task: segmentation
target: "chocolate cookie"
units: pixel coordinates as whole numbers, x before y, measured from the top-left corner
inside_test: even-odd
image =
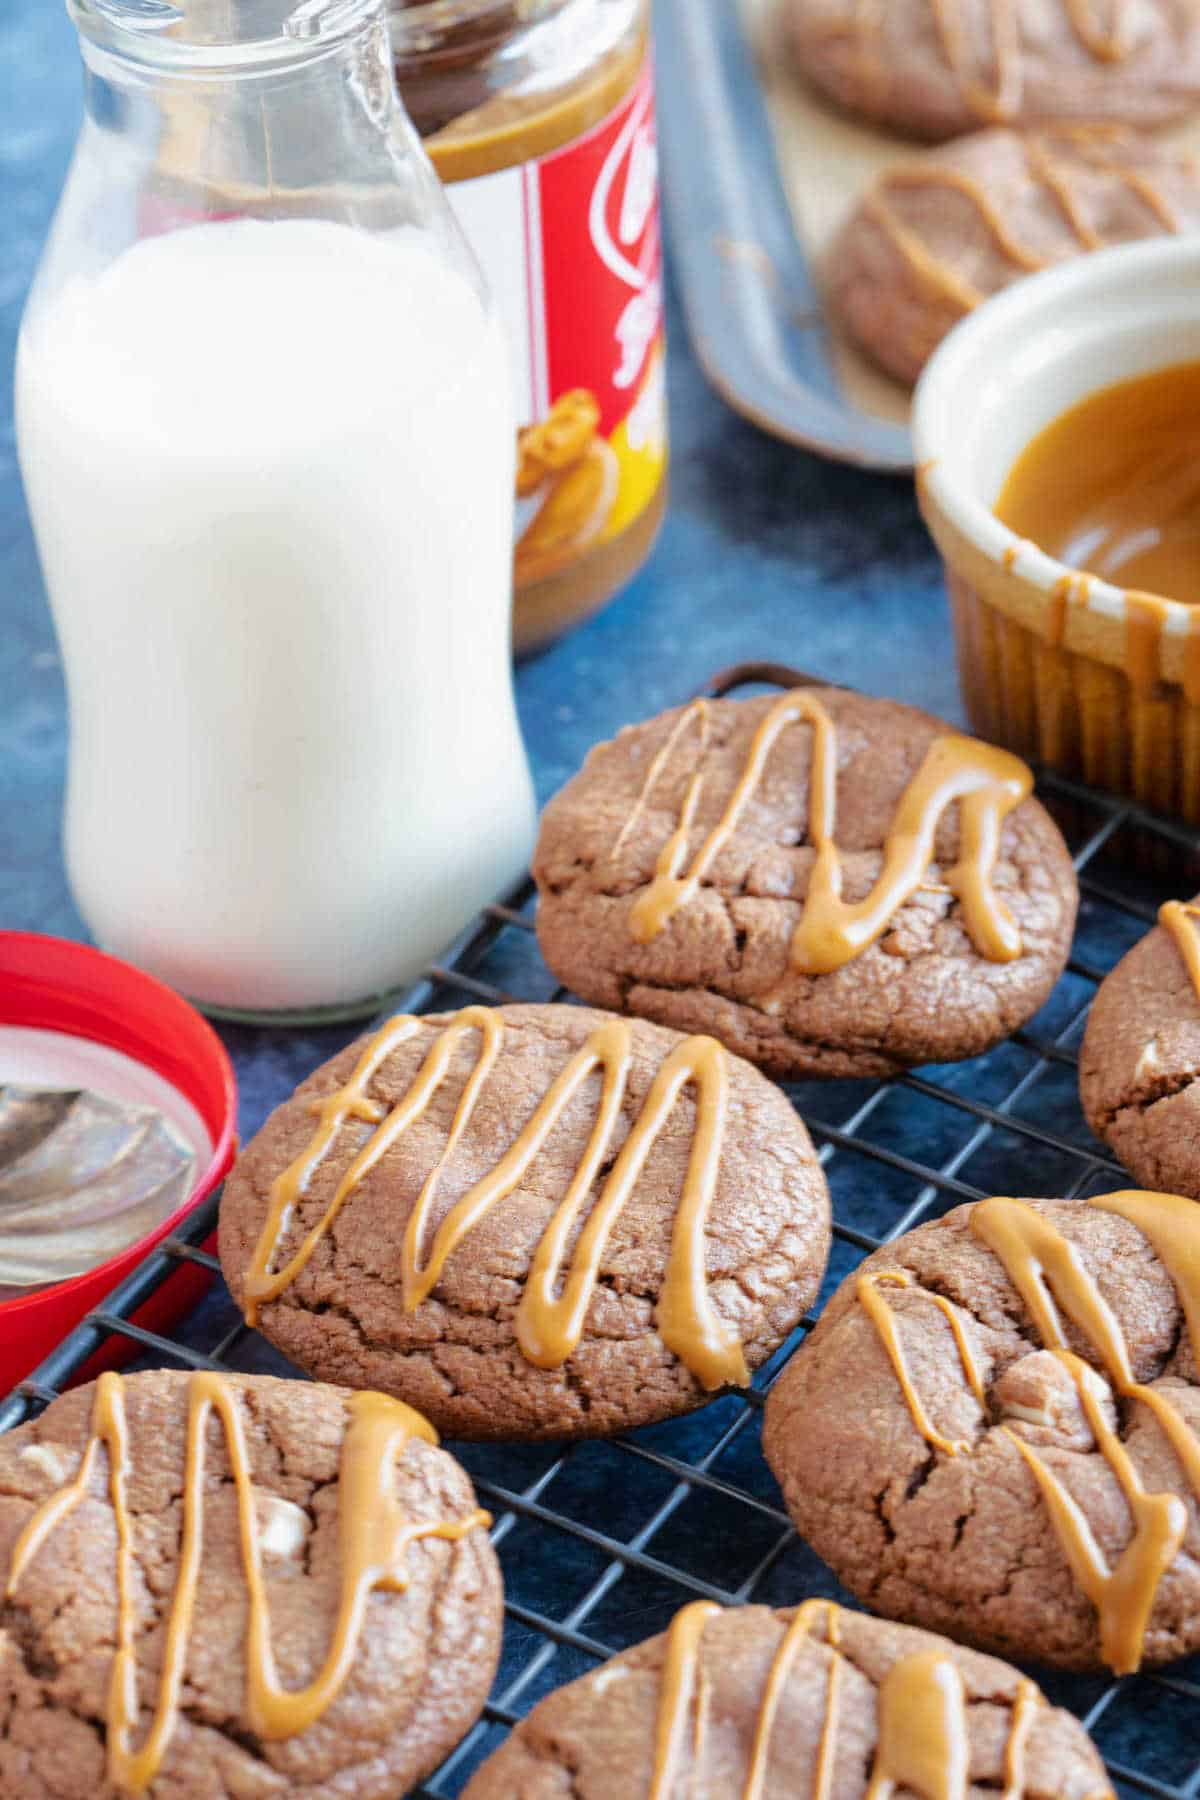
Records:
[[[497,1562],[467,1478],[416,1413],[382,1396],[269,1379],[160,1371],[122,1377],[110,1374],[55,1401],[42,1416],[0,1438],[0,1564],[5,1580],[0,1661],[0,1792],[26,1800],[332,1800],[395,1800],[432,1770],[478,1717],[496,1667],[503,1600]]]
[[[1100,1758],[1076,1718],[1047,1704],[1036,1685],[1003,1663],[966,1651],[941,1638],[814,1600],[788,1612],[756,1606],[727,1610],[701,1601],[679,1612],[668,1632],[632,1648],[542,1700],[468,1783],[463,1800],[557,1800],[569,1794],[596,1800],[637,1800],[687,1794],[695,1800],[786,1800],[817,1794],[848,1800],[895,1793],[963,1796],[995,1791],[1035,1800],[1113,1800]]]
[[[1158,126],[1200,105],[1200,18],[1191,0],[986,0],[787,0],[789,26],[801,73],[844,110],[902,133],[934,140],[953,137],[985,125],[1022,125],[1083,120]]]
[[[1088,1123],[1140,1182],[1200,1199],[1200,940],[1196,903],[1170,902],[1160,910],[1160,923],[1130,951],[1102,983],[1091,1008],[1080,1058],[1080,1093]]]
[[[831,306],[861,347],[888,372],[905,382],[915,381],[927,359],[950,328],[985,298],[1031,272],[1094,249],[1156,235],[1192,231],[1200,227],[1200,177],[1194,159],[1143,134],[1118,128],[1076,126],[1023,134],[1001,129],[980,132],[952,145],[894,165],[881,174],[851,215],[831,248],[827,271]]]
[[[1200,1648],[1200,1390],[1193,1336],[1200,1328],[1200,1207],[1182,1197],[1134,1191],[1079,1201],[993,1199],[960,1208],[873,1254],[838,1290],[812,1334],[771,1392],[763,1444],[797,1527],[854,1592],[875,1609],[1006,1653],[1081,1669],[1106,1663],[1119,1674]]]
[[[878,1076],[915,1063],[974,1056],[1012,1032],[1044,1002],[1067,959],[1077,902],[1075,874],[1058,831],[1030,792],[1031,774],[1014,756],[961,736],[924,712],[841,690],[808,688],[773,699],[700,701],[624,731],[591,752],[582,770],[547,806],[533,863],[540,896],[537,925],[543,955],[555,973],[585,999],[686,1029],[707,1031],[778,1076]]]
[[[524,1005],[420,1019],[402,1016],[317,1070],[247,1147],[225,1187],[220,1224],[221,1261],[233,1294],[262,1332],[312,1374],[391,1392],[419,1406],[446,1432],[463,1437],[528,1438],[601,1435],[684,1412],[727,1384],[742,1385],[793,1328],[817,1292],[830,1232],[825,1181],[804,1128],[782,1093],[716,1043],[573,1007]]]

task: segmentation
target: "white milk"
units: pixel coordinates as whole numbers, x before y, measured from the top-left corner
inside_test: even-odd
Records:
[[[462,277],[401,237],[378,238],[330,222],[202,224],[135,244],[96,279],[77,278],[26,318],[16,372],[21,463],[66,669],[72,722],[65,838],[68,870],[79,906],[99,942],[206,1003],[259,1010],[349,1002],[411,978],[484,901],[520,873],[531,843],[534,804],[512,700],[508,657],[514,432],[500,332]]]

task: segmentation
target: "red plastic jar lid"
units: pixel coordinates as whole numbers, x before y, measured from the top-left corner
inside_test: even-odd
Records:
[[[33,1369],[61,1338],[216,1187],[233,1161],[236,1124],[236,1082],[226,1051],[210,1025],[179,995],[149,975],[105,953],[73,941],[36,934],[0,931],[0,1027],[17,1026],[80,1040],[81,1063],[88,1061],[86,1045],[99,1045],[121,1053],[168,1084],[199,1119],[208,1138],[190,1197],[142,1239],[82,1274],[35,1293],[0,1302],[0,1391],[6,1391]],[[172,1277],[173,1304],[149,1303],[158,1329],[196,1297],[198,1271],[187,1269],[188,1282]]]

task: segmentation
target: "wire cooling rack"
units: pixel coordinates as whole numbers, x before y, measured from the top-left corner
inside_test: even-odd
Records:
[[[454,1445],[495,1519],[492,1535],[504,1569],[507,1614],[501,1669],[484,1717],[421,1792],[422,1800],[453,1800],[473,1770],[540,1697],[615,1652],[661,1630],[690,1599],[783,1605],[813,1594],[845,1599],[829,1572],[793,1533],[760,1450],[760,1421],[765,1395],[812,1321],[810,1317],[742,1392],[722,1396],[692,1416],[612,1441],[567,1446]],[[822,1300],[866,1252],[963,1201],[994,1193],[1088,1196],[1128,1180],[1086,1128],[1077,1097],[1076,1055],[1095,985],[1153,922],[1160,901],[1200,890],[1200,834],[1048,773],[1037,790],[1065,832],[1079,875],[1083,903],[1072,958],[1052,997],[1027,1027],[982,1058],[877,1082],[793,1083],[787,1088],[819,1147],[834,1201],[834,1243]],[[244,1325],[220,1284],[171,1339],[138,1328],[131,1316],[182,1262],[219,1267],[202,1246],[216,1224],[215,1195],[118,1287],[0,1406],[0,1430],[32,1417],[113,1337],[130,1340],[146,1364],[294,1374],[291,1366]],[[1053,1700],[1072,1709],[1092,1732],[1122,1795],[1200,1800],[1200,1657],[1158,1673],[1116,1680],[1031,1670]],[[410,1011],[450,1010],[468,1001],[566,999],[538,956],[531,882],[483,912],[402,1003]],[[752,664],[724,671],[705,690],[715,695],[795,685],[810,678],[776,665]]]

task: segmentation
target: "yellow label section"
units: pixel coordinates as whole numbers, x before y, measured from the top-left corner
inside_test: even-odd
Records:
[[[650,504],[664,476],[668,449],[665,398],[665,363],[663,343],[661,337],[651,357],[631,411],[609,440],[620,469],[619,491],[604,533],[605,540],[618,535]]]

